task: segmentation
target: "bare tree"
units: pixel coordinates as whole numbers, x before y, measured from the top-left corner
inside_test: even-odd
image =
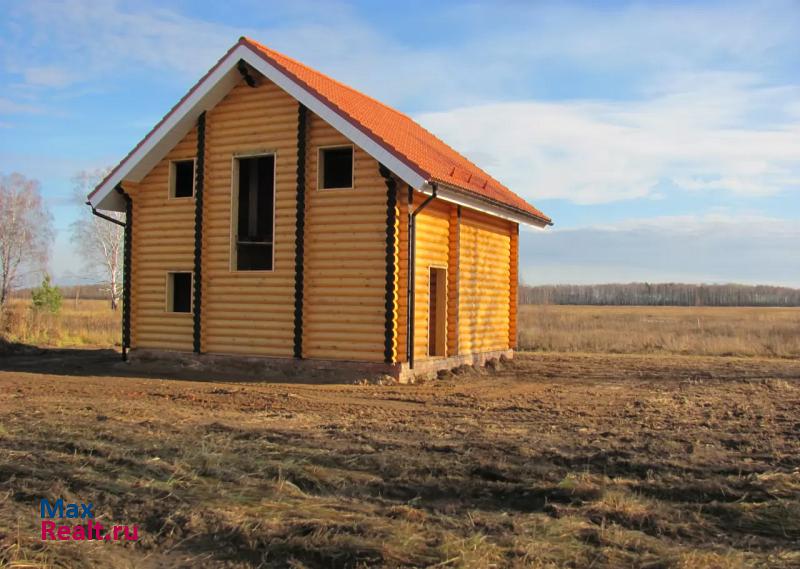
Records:
[[[53,239],[52,218],[41,199],[39,182],[25,177],[17,172],[6,176],[0,174],[0,308],[4,305],[12,289],[26,273],[43,271],[46,265],[50,246]]]
[[[117,309],[122,291],[123,246],[124,230],[121,226],[93,215],[85,203],[87,195],[107,173],[107,169],[99,169],[92,171],[82,171],[72,178],[76,196],[85,213],[71,225],[71,240],[82,254],[86,263],[85,270],[93,274],[104,285],[113,311]],[[103,212],[107,215],[121,222],[125,220],[124,214],[116,212]]]

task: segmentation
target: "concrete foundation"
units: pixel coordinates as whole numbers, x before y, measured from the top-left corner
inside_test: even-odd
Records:
[[[133,366],[145,368],[150,371],[167,375],[179,371],[182,375],[188,372],[204,376],[208,374],[218,376],[218,379],[311,383],[342,383],[390,381],[409,383],[435,377],[439,371],[452,369],[462,366],[483,366],[489,361],[503,357],[509,359],[513,358],[513,350],[504,350],[421,360],[416,362],[414,369],[410,369],[407,363],[388,364],[384,363],[337,360],[302,359],[237,355],[205,354],[148,349],[132,349],[129,353],[129,360]]]

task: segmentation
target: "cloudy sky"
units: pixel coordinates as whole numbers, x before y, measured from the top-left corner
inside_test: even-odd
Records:
[[[545,232],[523,231],[521,269],[527,283],[662,281],[767,283],[800,286],[800,33],[800,1],[763,2],[439,2],[276,2],[240,0],[232,2],[70,1],[50,3],[27,0],[0,4],[0,173],[16,171],[40,180],[58,230],[51,269],[61,279],[80,266],[66,231],[79,210],[73,203],[71,178],[79,171],[114,165],[241,35],[251,36],[408,113],[552,217],[557,225]]]

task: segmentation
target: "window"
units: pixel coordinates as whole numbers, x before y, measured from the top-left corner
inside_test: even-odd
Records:
[[[428,326],[428,356],[445,356],[446,344],[446,327],[447,321],[446,306],[447,302],[446,297],[446,269],[431,267],[429,279],[429,303]]]
[[[232,267],[239,271],[272,270],[273,265],[274,217],[274,198],[275,158],[273,154],[261,156],[237,158],[235,162],[235,178],[237,182],[234,207],[235,212],[232,259]]]
[[[194,159],[173,161],[170,164],[170,198],[181,198],[192,197],[194,192]]]
[[[320,148],[319,161],[319,189],[349,189],[353,188],[353,146],[346,147],[326,148]]]
[[[167,312],[180,313],[188,313],[192,312],[192,272],[172,272],[168,273],[167,286]]]

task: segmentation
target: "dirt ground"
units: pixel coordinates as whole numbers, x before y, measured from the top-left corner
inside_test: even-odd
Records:
[[[0,356],[0,565],[23,567],[594,567],[800,567],[800,361],[672,356],[522,354],[514,363],[410,386],[269,384],[226,381],[226,377],[162,379],[119,362],[112,351],[64,350]],[[99,522],[139,526],[137,542],[41,542],[39,499],[92,502]]]

